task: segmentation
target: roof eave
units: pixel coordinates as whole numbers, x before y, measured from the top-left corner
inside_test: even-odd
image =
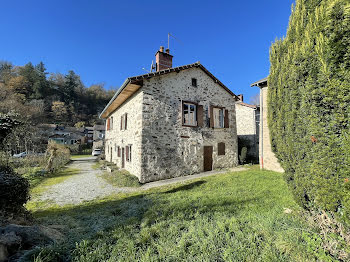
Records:
[[[107,118],[102,116],[108,108],[118,96],[131,81],[130,78],[127,78],[122,85],[117,91],[115,94],[103,110],[99,116],[100,119],[105,119]]]
[[[263,85],[266,85],[267,83],[268,77],[264,78],[255,82],[251,84],[251,88],[252,87],[256,86],[259,87]]]

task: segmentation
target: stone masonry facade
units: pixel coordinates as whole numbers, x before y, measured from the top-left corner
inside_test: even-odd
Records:
[[[141,168],[142,160],[141,156],[143,123],[142,119],[143,97],[143,92],[139,90],[116,110],[110,117],[111,121],[109,131],[106,127],[105,142],[105,156],[107,161],[115,163],[118,167],[122,167],[122,161],[124,161],[124,167],[127,170],[132,174],[136,176],[141,180]],[[127,112],[127,130],[121,130],[121,117]],[[131,145],[131,161],[126,161],[125,154],[125,147]],[[122,158],[122,152],[124,148],[124,160]],[[118,155],[118,149],[120,149],[119,156]]]
[[[108,117],[112,120],[111,129],[106,132],[106,160],[115,162],[120,168],[123,160],[118,154],[118,148],[124,148],[131,145],[131,161],[124,161],[124,168],[134,175],[138,177],[141,183],[192,174],[204,171],[204,147],[212,147],[212,169],[217,169],[233,167],[238,164],[236,119],[235,114],[235,98],[201,69],[197,67],[155,76],[143,80],[142,87],[112,113]],[[183,126],[183,105],[185,101],[196,105],[197,113],[197,118],[202,118],[203,126]],[[225,114],[228,114],[228,127],[222,128],[214,128],[210,126],[212,107],[218,107],[224,109]],[[120,130],[121,117],[127,112],[127,130]],[[197,112],[199,107],[203,109],[202,115]],[[194,87],[192,80],[197,79]]]
[[[268,125],[267,110],[267,95],[268,87],[266,84],[260,87],[260,104],[261,108],[260,117],[260,148],[259,152],[260,164],[260,168],[262,168],[279,172],[284,172],[284,170],[281,166],[272,150]]]

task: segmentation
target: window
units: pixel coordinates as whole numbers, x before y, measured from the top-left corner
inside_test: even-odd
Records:
[[[197,126],[197,105],[192,103],[184,102],[183,105],[183,125],[190,126]]]
[[[126,130],[127,128],[127,113],[126,113],[122,115],[121,118],[121,125],[120,129],[122,130]]]
[[[129,146],[126,146],[126,160],[127,162],[131,162],[131,153],[132,149],[131,151],[132,146],[131,145],[127,145]]]
[[[192,78],[192,85],[193,87],[197,87],[197,79],[196,78]]]
[[[221,142],[219,143],[218,144],[218,155],[225,155],[225,143]]]
[[[213,108],[214,124],[214,128],[224,128],[224,109],[220,108]]]
[[[113,128],[113,117],[111,117],[110,126],[111,131]]]
[[[121,155],[120,145],[119,147],[118,145],[117,152],[117,156],[120,157]]]

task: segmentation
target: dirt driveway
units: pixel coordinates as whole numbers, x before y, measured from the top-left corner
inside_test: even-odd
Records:
[[[95,157],[88,157],[74,160],[67,166],[68,168],[79,169],[79,173],[65,180],[61,183],[50,186],[47,190],[38,196],[34,201],[47,201],[53,204],[63,205],[70,204],[79,204],[85,201],[87,201],[105,197],[109,195],[121,192],[130,192],[136,190],[132,188],[128,189],[122,188],[118,188],[107,183],[104,179],[100,177],[103,171],[99,169],[93,169],[92,167],[95,163]]]
[[[246,169],[243,167],[238,167],[227,170],[205,172],[197,174],[169,179],[148,183],[138,188],[120,188],[107,183],[101,176],[103,171],[99,169],[95,169],[92,167],[95,163],[96,157],[88,157],[74,160],[66,167],[80,170],[80,172],[68,178],[62,182],[48,187],[44,192],[34,197],[33,201],[40,201],[48,202],[51,204],[56,204],[61,206],[69,204],[79,204],[83,202],[105,197],[112,194],[124,192],[122,193],[132,192],[179,183],[183,183],[189,180],[215,175],[223,173],[242,171]]]

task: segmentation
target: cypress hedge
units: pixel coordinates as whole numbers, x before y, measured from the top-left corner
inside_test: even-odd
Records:
[[[350,0],[296,0],[295,6],[293,6],[286,37],[275,41],[270,50],[270,58],[271,66],[268,81],[268,118],[272,147],[276,155],[285,171],[285,177],[293,192],[297,201],[306,208],[326,210],[338,215],[346,225],[350,225],[350,97]]]

